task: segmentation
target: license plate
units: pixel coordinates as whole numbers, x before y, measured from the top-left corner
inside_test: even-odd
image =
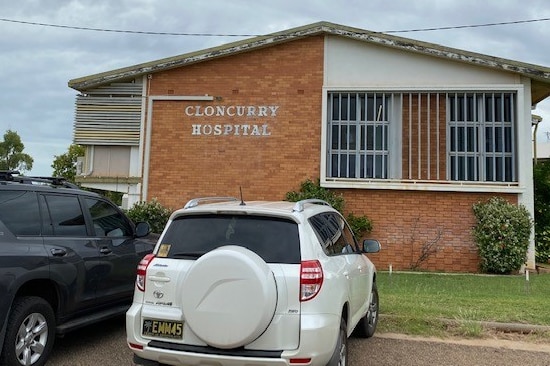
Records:
[[[181,339],[183,334],[183,322],[168,321],[160,320],[149,319],[145,319],[143,322],[142,335],[146,336],[167,338],[174,339]]]

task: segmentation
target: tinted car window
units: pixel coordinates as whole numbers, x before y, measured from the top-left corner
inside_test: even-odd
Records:
[[[323,213],[309,219],[309,220],[317,235],[322,245],[325,252],[330,255],[333,255],[345,253],[352,253],[357,251],[357,246],[353,234],[342,217],[335,213]]]
[[[183,257],[189,255],[199,256],[218,247],[225,245],[237,245],[245,247],[256,253],[267,263],[286,263],[295,264],[300,263],[300,251],[298,227],[295,222],[283,219],[255,216],[233,215],[198,215],[196,216],[183,216],[178,218],[171,224],[162,241],[164,248],[169,248],[165,255],[169,257]]]
[[[38,201],[34,192],[14,191],[3,191],[0,191],[0,219],[13,234],[18,236],[31,235],[40,235],[41,221],[38,208]]]
[[[86,236],[87,232],[84,217],[77,196],[44,195],[47,211],[48,211],[52,221],[52,225],[53,235],[58,236]]]
[[[328,229],[327,221],[324,214],[319,214],[314,216],[309,219],[310,223],[314,230],[323,248],[326,253],[326,248],[332,244],[332,238],[333,234]]]
[[[132,235],[132,230],[130,225],[128,222],[118,210],[110,204],[102,200],[87,198],[86,201],[92,220],[96,236],[121,237]]]

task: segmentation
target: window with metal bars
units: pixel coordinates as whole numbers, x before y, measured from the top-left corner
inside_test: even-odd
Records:
[[[517,123],[516,110],[517,99],[515,92],[501,92],[467,91],[455,92],[427,91],[406,93],[396,92],[346,92],[328,92],[327,109],[326,178],[366,180],[377,179],[422,182],[489,182],[506,183],[517,182],[517,167],[515,127]]]
[[[482,93],[468,93],[447,93],[448,111],[448,176],[451,181],[517,182],[516,172],[514,127],[515,123],[515,94],[498,92]]]
[[[377,93],[334,92],[328,94],[328,143],[327,176],[335,178],[373,178],[384,179],[388,178],[388,168],[389,146],[388,148],[391,94]]]

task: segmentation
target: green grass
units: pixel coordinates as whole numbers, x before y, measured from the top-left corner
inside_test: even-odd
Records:
[[[532,324],[550,326],[550,312],[548,308],[550,301],[550,274],[531,274],[528,282],[525,276],[495,276],[459,274],[413,273],[379,272],[377,279],[380,298],[380,308],[381,320],[379,324],[379,331],[434,336],[457,335],[477,337],[482,335],[484,330],[479,321]]]

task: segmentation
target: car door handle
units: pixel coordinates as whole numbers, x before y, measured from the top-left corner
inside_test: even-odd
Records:
[[[100,249],[100,253],[102,254],[106,254],[104,255],[112,253],[112,250],[107,247],[103,247]]]
[[[53,248],[50,250],[52,255],[57,257],[61,257],[66,255],[67,254],[66,250],[58,248]]]

